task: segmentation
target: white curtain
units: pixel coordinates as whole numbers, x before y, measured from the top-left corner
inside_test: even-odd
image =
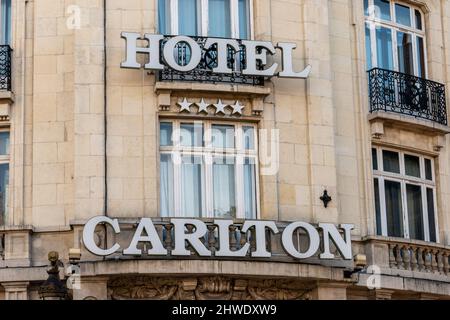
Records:
[[[255,206],[256,202],[256,190],[255,185],[256,187],[255,166],[254,161],[246,158],[244,165],[244,185],[245,217],[247,219],[256,219],[256,210]]]
[[[209,6],[208,10],[209,20],[209,30],[208,35],[212,37],[216,37],[231,38],[231,25],[230,4],[230,0],[209,0]]]
[[[213,168],[213,181],[214,215],[215,217],[224,218],[236,217],[235,185],[235,164],[229,164],[230,160],[228,158],[228,163],[214,163]]]
[[[174,216],[174,201],[173,192],[174,194],[173,185],[173,164],[171,156],[166,154],[161,155],[160,168],[160,188],[161,216],[165,217]]]
[[[202,217],[202,166],[201,157],[184,157],[181,170],[182,179],[181,183],[182,193],[182,215],[185,217]]]

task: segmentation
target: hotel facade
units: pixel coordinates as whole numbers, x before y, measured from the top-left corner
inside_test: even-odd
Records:
[[[450,146],[447,108],[450,88],[450,0],[127,0],[0,0],[0,300],[39,299],[48,269],[48,252],[59,252],[60,277],[75,300],[178,299],[251,299],[450,299]]]

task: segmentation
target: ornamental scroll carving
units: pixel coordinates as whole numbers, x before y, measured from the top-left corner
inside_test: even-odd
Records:
[[[240,279],[220,276],[212,277],[186,278],[162,278],[142,276],[132,276],[128,277],[118,277],[109,281],[108,286],[108,295],[110,299],[115,300],[309,300],[311,291],[313,287],[312,283],[298,281],[286,280],[272,280]]]

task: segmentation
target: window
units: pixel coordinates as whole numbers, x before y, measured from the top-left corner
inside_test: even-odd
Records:
[[[409,5],[388,0],[364,0],[364,4],[366,20],[365,32],[367,68],[370,70],[375,67],[408,74],[426,78],[425,39],[425,33],[423,29],[423,14],[419,9]]]
[[[160,198],[161,216],[166,217],[172,216],[183,217],[212,217],[223,218],[256,219],[258,210],[258,180],[256,127],[252,124],[232,124],[224,122],[177,120],[160,120]]]
[[[0,0],[0,45],[3,45],[10,44],[11,40],[11,0]]]
[[[5,131],[0,131],[0,225],[5,225],[7,217],[8,212],[9,194],[9,172],[10,146],[9,139],[10,141],[10,136],[9,132]]]
[[[436,191],[433,159],[407,152],[403,152],[376,147],[372,151],[374,174],[376,225],[377,235],[406,238],[425,241],[438,242],[437,225],[437,214],[435,197]]]
[[[251,16],[251,0],[158,0],[159,33],[164,34],[196,36],[202,36],[247,39],[251,38],[251,30],[250,26]]]

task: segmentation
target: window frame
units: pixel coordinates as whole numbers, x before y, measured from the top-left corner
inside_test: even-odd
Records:
[[[199,20],[198,22],[199,36],[204,37],[208,37],[209,31],[209,25],[208,0],[196,0],[197,4]],[[230,6],[231,38],[236,39],[240,39],[239,10],[239,0],[230,0]],[[178,0],[165,0],[169,2],[170,14],[169,21],[170,30],[167,32],[171,35],[180,35],[178,21]],[[249,0],[245,0],[248,2],[248,16],[249,22],[248,29],[249,27],[248,34],[249,40],[254,40],[253,1]],[[159,26],[160,22],[158,18],[159,9],[157,0],[157,8],[156,10],[158,30],[160,30]]]
[[[252,219],[260,219],[260,190],[258,137],[257,124],[252,122],[232,122],[221,120],[202,120],[187,118],[186,119],[160,118],[158,124],[158,145],[159,149],[158,166],[160,168],[161,155],[166,154],[180,159],[185,156],[199,156],[202,160],[202,184],[201,188],[203,193],[202,204],[203,216],[199,217],[186,216],[182,214],[181,179],[181,164],[173,164],[174,217],[197,218],[221,218],[214,216],[213,177],[213,165],[215,157],[233,157],[235,165],[235,183],[236,219],[246,219],[245,213],[244,172],[245,159],[251,159],[254,161],[255,179],[254,183],[255,191],[253,202],[253,206],[255,210],[254,215]],[[161,123],[172,123],[172,135],[180,129],[182,123],[198,123],[203,125],[204,142],[203,147],[185,147],[180,144],[177,146],[176,141],[172,140],[172,146],[160,146],[160,127]],[[216,148],[212,146],[212,125],[221,125],[234,126],[235,134],[235,148]],[[250,150],[245,150],[244,127],[252,127],[254,130],[254,149]],[[159,175],[158,183],[159,197],[158,196],[159,208],[161,208],[161,178]]]
[[[410,239],[409,220],[407,198],[407,185],[420,186],[422,199],[422,217],[424,237],[423,241],[430,242],[431,235],[429,223],[427,189],[433,189],[433,202],[435,223],[436,243],[440,243],[439,232],[439,225],[437,199],[437,190],[435,166],[435,158],[418,153],[375,145],[371,148],[377,150],[377,170],[372,167],[373,175],[373,184],[375,189],[375,179],[378,180],[378,189],[380,208],[380,216],[382,236],[389,237],[388,232],[386,206],[385,181],[400,183],[401,188],[402,208],[403,233],[405,239]],[[383,152],[384,150],[398,153],[399,157],[400,173],[398,174],[384,171]],[[405,155],[418,157],[420,162],[420,178],[406,175],[405,160]],[[426,175],[425,160],[431,160],[432,177],[432,181],[426,179]],[[377,225],[374,230],[377,231]]]
[[[375,16],[375,11],[369,9],[374,6],[374,0],[368,0],[369,11],[367,15],[364,11],[365,23],[364,28],[369,28],[371,41],[370,46],[371,68],[379,68],[378,63],[377,41],[376,34],[377,28],[385,27],[391,30],[393,63],[393,71],[400,72],[398,60],[399,59],[398,46],[398,32],[410,34],[412,38],[412,43],[414,76],[420,77],[419,72],[418,41],[419,37],[423,39],[424,66],[424,72],[425,78],[428,78],[428,63],[427,40],[425,20],[425,14],[421,8],[401,1],[397,1],[389,0],[390,4],[391,21],[384,20]],[[410,8],[411,27],[409,27],[397,22],[396,11],[396,4]],[[416,25],[416,18],[415,13],[416,9],[421,15],[421,22],[422,30],[418,29]],[[366,60],[366,66],[369,64]]]

